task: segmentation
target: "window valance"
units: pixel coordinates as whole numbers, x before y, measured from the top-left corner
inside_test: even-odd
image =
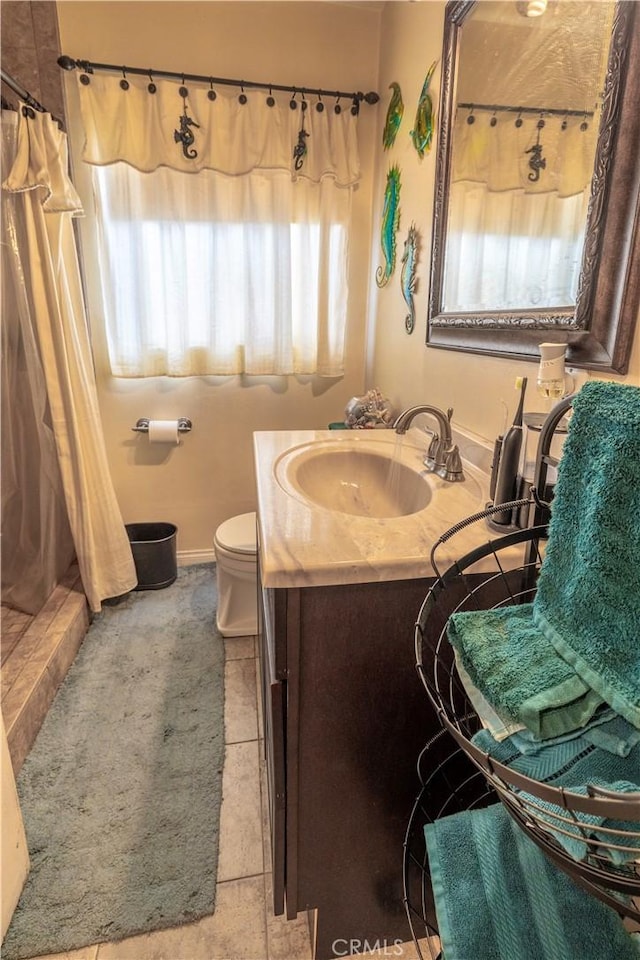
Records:
[[[359,182],[360,172],[357,139],[357,119],[348,108],[335,113],[332,103],[324,103],[322,111],[317,109],[317,99],[306,101],[307,109],[303,111],[301,96],[293,97],[297,108],[291,109],[291,95],[249,90],[238,96],[210,90],[205,86],[168,80],[153,80],[140,76],[127,76],[125,90],[122,77],[103,74],[81,75],[77,79],[85,137],[83,159],[89,164],[108,165],[121,160],[142,172],[153,172],[161,166],[192,174],[207,169],[231,176],[239,176],[255,171],[288,171],[293,179],[301,178],[314,182],[331,179],[339,186],[351,186]],[[295,148],[302,142],[305,149],[301,164],[296,164]],[[193,142],[187,147],[180,133],[193,134]],[[299,137],[303,122],[306,136]],[[186,97],[179,91],[187,89]]]

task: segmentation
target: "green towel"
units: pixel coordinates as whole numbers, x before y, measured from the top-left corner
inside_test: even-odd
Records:
[[[547,547],[533,608],[534,620],[557,651],[606,702],[634,725],[640,728],[640,389],[632,386],[596,381],[587,382],[574,399],[572,416],[559,467]]]
[[[640,795],[640,741],[634,740],[628,750],[621,752],[610,748],[614,745],[605,739],[606,746],[599,746],[589,740],[598,728],[594,728],[582,737],[562,742],[553,742],[535,754],[523,755],[513,737],[501,742],[496,741],[487,730],[481,730],[471,739],[477,747],[520,774],[583,796],[588,794],[587,784],[598,786],[620,793],[632,793]],[[624,822],[603,816],[572,812],[587,834],[612,845],[599,848],[614,864],[621,864],[638,857],[640,822],[640,801],[638,807],[638,820]],[[571,837],[551,828],[559,826],[553,816],[545,817],[544,810],[557,816],[563,815],[561,807],[536,797],[534,801],[541,819],[546,821],[557,840],[575,860],[583,859],[588,853],[586,841],[577,827],[566,827]],[[599,826],[624,831],[617,837],[597,831]],[[523,798],[532,799],[530,794],[522,792]],[[612,802],[610,809],[611,814],[615,814],[615,806]],[[617,845],[627,849],[616,849]],[[622,724],[627,722],[618,718]]]
[[[602,703],[602,698],[589,687],[561,657],[534,622],[532,603],[491,610],[453,613],[448,622],[448,637],[473,682],[498,713],[523,724],[539,739],[559,736],[586,724]]]
[[[468,811],[438,820],[424,828],[443,955],[447,960],[534,960],[639,960],[640,951],[614,911],[576,886],[571,879],[559,871],[512,820],[501,803],[482,810]]]

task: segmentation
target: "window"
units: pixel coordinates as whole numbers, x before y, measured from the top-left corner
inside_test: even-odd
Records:
[[[124,162],[92,167],[98,219],[103,301],[112,374],[124,377],[252,374],[256,375],[315,374],[334,377],[342,374],[347,293],[346,272],[351,191],[328,180],[317,183],[301,180],[293,182],[287,171],[255,171],[238,178],[207,170],[191,175],[163,167],[144,174]]]

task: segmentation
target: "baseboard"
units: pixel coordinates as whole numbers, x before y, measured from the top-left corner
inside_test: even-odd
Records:
[[[177,551],[177,560],[178,566],[182,566],[213,562],[215,561],[215,553],[213,548],[208,549],[193,550],[181,551]]]

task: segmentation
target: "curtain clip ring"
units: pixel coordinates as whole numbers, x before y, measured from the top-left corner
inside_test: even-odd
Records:
[[[126,91],[129,89],[130,85],[126,78],[126,67],[122,66],[122,78],[119,85],[122,89]]]

